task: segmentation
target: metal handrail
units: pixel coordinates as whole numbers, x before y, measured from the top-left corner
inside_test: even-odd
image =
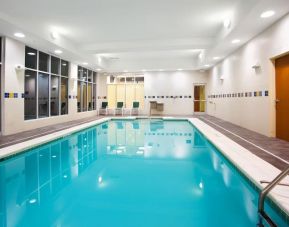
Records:
[[[264,202],[267,195],[275,186],[279,184],[280,181],[286,177],[289,173],[289,166],[284,170],[269,184],[261,191],[259,195],[258,208],[258,212],[261,217],[265,218],[265,219],[270,225],[271,226],[277,226],[265,212],[264,209]],[[260,222],[261,224],[261,219]]]

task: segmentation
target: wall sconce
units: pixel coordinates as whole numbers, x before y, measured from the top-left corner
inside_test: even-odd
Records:
[[[252,64],[252,68],[256,70],[260,68],[261,67],[259,62],[256,62],[253,66]]]
[[[16,64],[15,69],[17,72],[22,71],[24,71],[25,67],[22,65],[17,65]]]

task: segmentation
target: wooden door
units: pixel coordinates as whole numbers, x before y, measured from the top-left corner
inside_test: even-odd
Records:
[[[194,85],[194,112],[196,113],[200,112],[199,113],[205,112],[206,105],[205,90],[205,85]]]
[[[285,140],[289,141],[289,55],[287,55],[282,57],[275,60],[276,76],[276,137]]]

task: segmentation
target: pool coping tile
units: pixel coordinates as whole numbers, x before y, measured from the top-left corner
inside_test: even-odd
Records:
[[[232,140],[207,124],[199,119],[195,118],[189,118],[188,120],[226,157],[231,163],[237,167],[239,171],[240,171],[261,190],[268,184],[261,184],[260,181],[265,180],[270,182],[281,172],[280,170],[243,147]],[[288,215],[289,213],[289,187],[277,185],[268,195],[271,200],[278,205],[280,209]],[[289,184],[289,178],[288,176],[280,182]]]

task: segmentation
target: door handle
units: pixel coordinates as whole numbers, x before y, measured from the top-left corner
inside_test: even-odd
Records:
[[[279,98],[278,100],[277,98],[275,101],[276,104],[280,102]]]

